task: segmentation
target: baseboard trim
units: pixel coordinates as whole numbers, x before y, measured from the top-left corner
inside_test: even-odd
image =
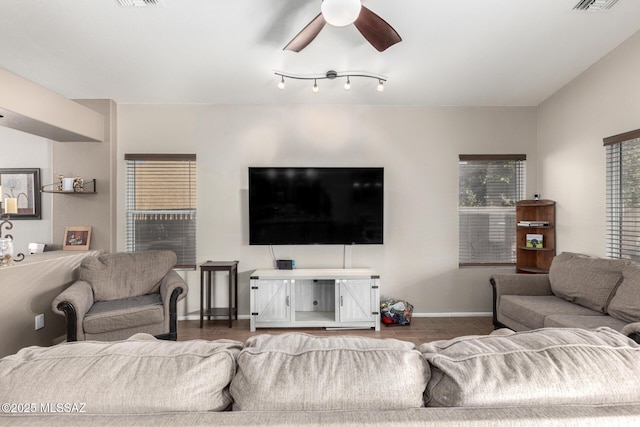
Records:
[[[492,312],[454,312],[432,313],[417,313],[415,312],[411,315],[414,317],[432,317],[436,318],[441,317],[461,318],[466,317],[492,317]],[[200,320],[199,313],[191,313],[185,316],[178,316],[178,321],[193,320]],[[226,320],[229,318],[226,316],[212,316],[212,319],[219,320]],[[238,319],[245,320],[251,319],[249,315],[238,315]]]

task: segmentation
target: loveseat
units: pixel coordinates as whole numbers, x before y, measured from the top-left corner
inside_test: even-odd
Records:
[[[183,425],[340,425],[444,425],[455,426],[638,425],[640,411],[640,345],[608,327],[594,330],[553,328],[515,333],[504,328],[486,336],[470,336],[416,346],[406,341],[349,336],[313,336],[302,333],[253,336],[244,343],[228,340],[175,342],[158,340],[147,334],[138,334],[127,340],[114,342],[89,341],[65,343],[50,347],[29,347],[0,360],[1,425],[57,426],[114,425],[166,426]]]
[[[598,258],[576,253],[564,252],[554,258],[548,274],[496,274],[491,277],[490,282],[493,288],[493,323],[496,328],[506,327],[516,331],[521,331],[549,327],[562,327],[595,328],[601,326],[606,326],[630,336],[640,343],[640,272],[640,263],[628,260]]]

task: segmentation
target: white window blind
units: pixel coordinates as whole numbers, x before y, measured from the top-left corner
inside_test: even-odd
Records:
[[[516,202],[524,198],[525,190],[525,177],[526,155],[459,155],[459,266],[500,265],[515,265],[516,247],[516,232],[515,209]]]
[[[182,155],[178,154],[126,154],[126,251],[135,252],[148,250],[167,249],[175,251],[178,260],[175,268],[195,269],[196,265],[196,156],[189,154]]]
[[[619,258],[640,261],[640,129],[604,139],[606,150],[606,232],[607,256],[613,258]]]

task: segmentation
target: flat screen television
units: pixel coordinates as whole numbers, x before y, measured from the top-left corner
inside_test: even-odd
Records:
[[[380,167],[359,167],[355,168],[339,167],[249,167],[249,240],[251,245],[346,244],[383,244],[383,217],[384,169]]]

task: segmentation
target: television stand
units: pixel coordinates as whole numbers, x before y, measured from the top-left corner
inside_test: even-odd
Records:
[[[250,329],[253,333],[258,328],[266,328],[319,327],[335,329],[371,329],[380,330],[379,302],[379,275],[371,269],[305,269],[285,270],[263,269],[254,271],[250,277]]]

